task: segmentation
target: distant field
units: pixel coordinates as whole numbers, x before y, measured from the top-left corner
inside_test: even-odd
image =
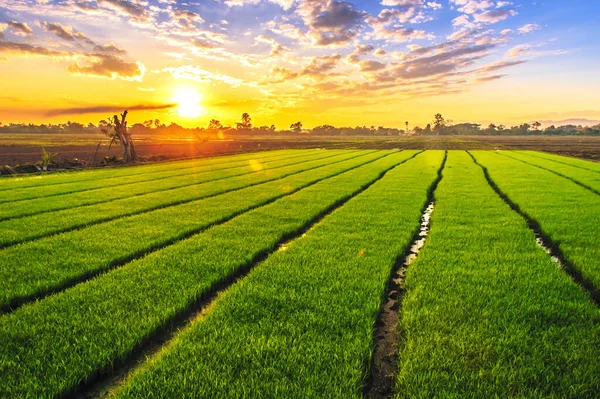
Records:
[[[507,144],[469,137],[470,151],[435,149],[440,141],[430,140],[426,151],[413,142],[388,140],[384,150],[360,140],[343,142],[340,149],[283,149],[134,166],[0,179],[0,397],[238,398],[599,398],[600,382],[600,163],[529,150],[505,151]],[[458,137],[444,146],[462,145]],[[412,149],[392,149],[401,142]],[[414,244],[426,237],[420,252]]]
[[[333,137],[317,136],[295,136],[284,135],[280,136],[227,137],[223,140],[202,141],[194,137],[135,136],[137,153],[142,157],[150,160],[163,159],[179,159],[292,148],[301,149],[321,148],[336,149],[402,149],[473,150],[484,149],[526,150],[543,151],[568,156],[600,161],[600,137],[588,136],[584,137],[572,136],[379,136],[372,137],[338,136]],[[71,160],[75,158],[87,162],[92,162],[98,143],[102,142],[97,154],[96,163],[105,157],[122,157],[117,145],[109,150],[106,138],[99,134],[37,134],[19,133],[17,134],[0,134],[0,167],[4,165],[30,164],[40,161],[42,145],[50,152],[59,154],[53,160]]]

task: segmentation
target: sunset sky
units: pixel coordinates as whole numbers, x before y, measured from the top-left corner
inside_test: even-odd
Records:
[[[40,123],[74,121],[96,123],[118,109],[129,108],[132,123],[154,118],[187,126],[205,126],[214,118],[233,125],[244,111],[250,113],[255,125],[272,125],[285,129],[293,122],[302,121],[306,127],[324,124],[404,127],[404,121],[424,126],[438,112],[455,121],[507,124],[537,120],[559,120],[569,118],[600,119],[600,23],[600,3],[596,0],[211,0],[188,1],[158,0],[1,0],[0,5],[0,122]]]

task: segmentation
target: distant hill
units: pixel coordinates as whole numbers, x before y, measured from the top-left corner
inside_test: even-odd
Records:
[[[587,126],[591,127],[600,124],[600,120],[596,120],[582,119],[572,118],[574,119],[554,120],[538,120],[542,125],[542,129],[552,125],[556,127],[567,125],[583,126],[583,127]],[[529,123],[535,122],[534,120]]]

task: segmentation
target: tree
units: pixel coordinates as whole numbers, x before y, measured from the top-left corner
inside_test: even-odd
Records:
[[[128,163],[137,161],[137,155],[134,148],[134,144],[130,134],[127,131],[127,124],[126,117],[129,111],[125,110],[121,115],[120,121],[118,115],[114,115],[111,122],[107,122],[107,126],[101,128],[101,131],[111,139],[109,150],[113,143],[119,143],[123,152],[123,158],[124,162]]]
[[[422,129],[421,129],[425,135],[430,135],[432,130],[431,128],[431,124],[427,124],[424,130]]]
[[[276,129],[275,125],[271,125],[269,129],[271,132],[275,132],[276,130]]]
[[[143,126],[148,129],[151,129],[153,125],[153,120],[147,120],[143,122]]]
[[[159,128],[161,125],[161,123],[159,119],[155,119],[154,122],[154,126],[155,128]]]
[[[296,133],[300,133],[302,132],[302,128],[303,126],[302,122],[297,122],[290,125],[290,129]]]
[[[538,121],[534,122],[531,126],[533,127],[533,129],[537,131],[541,126],[541,123]]]
[[[46,170],[47,172],[47,168],[49,165],[52,157],[58,155],[57,153],[48,153],[42,146],[42,165],[44,173]]]
[[[440,113],[439,113],[434,116],[433,126],[434,124],[433,131],[438,135],[442,132],[443,132],[446,127],[447,126],[446,121]]]
[[[250,130],[252,127],[251,118],[249,114],[247,113],[243,113],[241,118],[241,122],[237,124],[237,129],[240,130]]]
[[[407,120],[405,123],[406,128],[405,133],[409,134],[408,133],[409,129],[409,123]]]
[[[223,126],[219,120],[213,119],[209,122],[208,129],[211,130],[219,130],[223,129]]]

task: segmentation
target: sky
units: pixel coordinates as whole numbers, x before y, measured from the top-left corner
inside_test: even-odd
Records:
[[[284,128],[300,120],[306,128],[326,124],[341,126],[425,126],[437,112],[456,123],[469,121],[510,125],[537,120],[560,120],[570,118],[600,119],[600,40],[600,2],[594,0],[189,0],[1,0],[0,5],[0,123],[55,123],[69,121],[94,123],[125,108],[130,110],[130,123],[153,119],[189,127],[206,126],[212,118],[233,126],[244,112],[250,113],[254,124]]]

